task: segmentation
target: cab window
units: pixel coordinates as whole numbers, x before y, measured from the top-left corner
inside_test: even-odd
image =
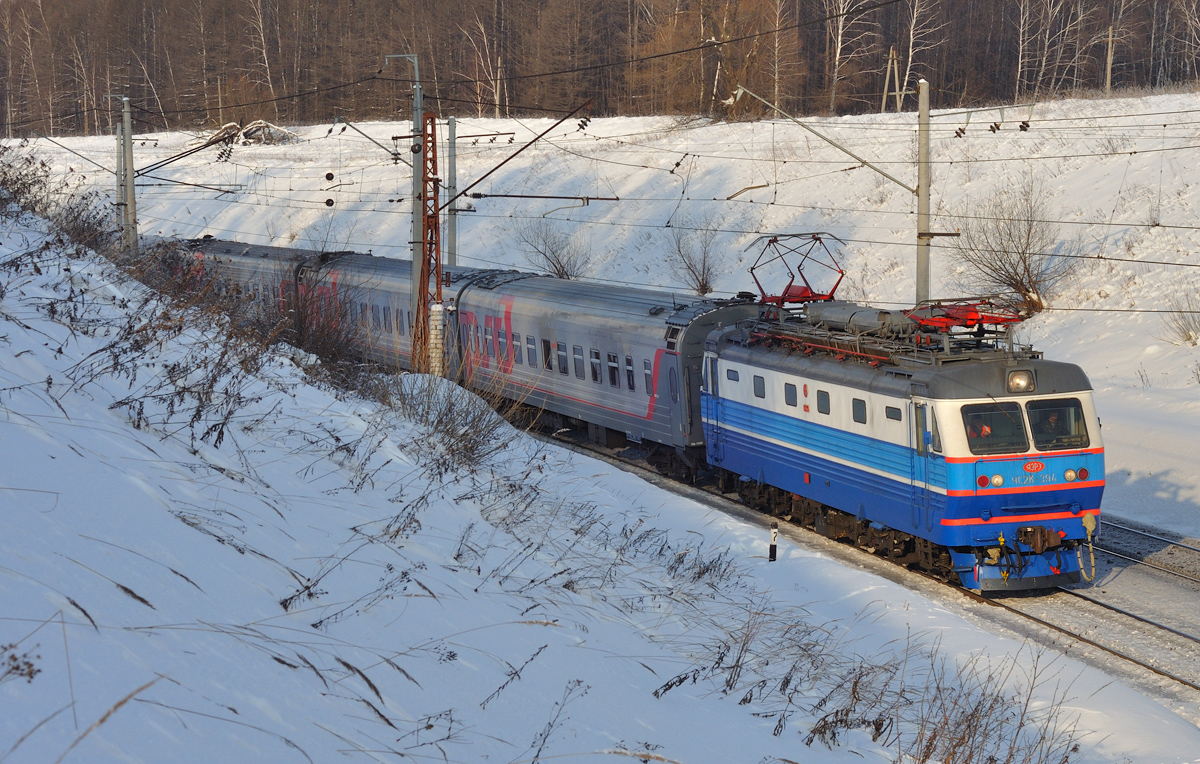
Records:
[[[1085,448],[1090,444],[1082,407],[1077,398],[1030,401],[1025,404],[1029,418],[1036,448],[1041,451],[1050,451]]]
[[[962,416],[971,453],[977,455],[1009,454],[1027,451],[1029,446],[1020,405],[1014,402],[998,402],[993,403],[966,405],[962,406]]]

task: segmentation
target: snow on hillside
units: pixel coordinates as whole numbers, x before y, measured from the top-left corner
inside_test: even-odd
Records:
[[[0,305],[0,474],[5,532],[0,537],[1,755],[4,761],[248,761],[417,760],[517,762],[584,755],[687,762],[887,760],[943,714],[956,693],[1004,690],[1015,698],[992,718],[962,706],[963,720],[987,718],[998,726],[972,742],[985,755],[1038,730],[1013,731],[1022,689],[1033,682],[1031,720],[1061,701],[1057,731],[1078,726],[1078,761],[1193,761],[1200,742],[1196,727],[1093,670],[992,634],[945,606],[815,554],[784,545],[781,562],[765,562],[763,532],[593,461],[535,441],[499,423],[499,450],[468,461],[453,456],[454,438],[370,401],[306,382],[304,354],[272,349],[257,366],[222,339],[221,323],[177,324],[179,315],[97,258],[67,260],[41,248],[45,237],[27,221],[7,223],[2,237],[3,301]],[[880,738],[839,727],[837,719],[872,713],[907,686],[907,700],[877,721]],[[231,347],[238,361],[195,416],[204,371]],[[940,658],[976,668],[937,680]],[[411,410],[462,392],[443,385]],[[392,394],[402,401],[421,380],[409,375]],[[830,746],[806,741],[823,718]],[[218,445],[212,424],[229,421]]]
[[[134,366],[112,370],[105,350],[143,293],[98,260],[1,273],[0,332],[0,644],[41,671],[29,682],[10,673],[0,683],[0,761],[149,761],[393,759],[400,754],[449,761],[519,761],[624,749],[686,762],[890,760],[895,753],[861,731],[804,746],[822,694],[836,707],[856,668],[900,659],[910,639],[957,661],[1016,661],[1018,683],[1032,664],[1028,648],[989,633],[950,608],[810,552],[785,546],[781,563],[765,563],[763,533],[602,465],[511,433],[503,450],[479,465],[446,467],[437,434],[371,402],[312,385],[286,351],[271,354],[246,382],[232,427],[218,449],[186,411],[112,405],[173,374],[177,362],[210,335],[196,328],[153,347]],[[661,118],[594,120],[581,132],[570,122],[477,187],[486,194],[619,196],[572,210],[568,200],[478,199],[460,219],[460,264],[526,266],[514,239],[519,226],[543,221],[587,244],[595,279],[683,288],[663,262],[672,227],[713,228],[728,258],[719,290],[751,289],[749,244],[761,233],[823,230],[845,239],[846,296],[893,304],[912,300],[914,204],[909,194],[785,122],[721,125]],[[1196,194],[1182,148],[1196,143],[1200,96],[1161,97],[1039,105],[1023,133],[1012,122],[1029,114],[975,115],[964,139],[952,136],[966,117],[938,120],[935,144],[934,206],[948,214],[1033,170],[1049,184],[1065,236],[1079,236],[1089,254],[1196,264],[1190,212]],[[211,150],[155,171],[138,192],[143,234],[201,235],[407,257],[409,171],[352,131],[299,128],[300,144],[236,147],[225,162]],[[1097,388],[1110,470],[1105,510],[1200,536],[1200,475],[1195,465],[1200,350],[1167,342],[1159,314],[1049,311],[1021,328],[1049,356],[1082,364]],[[1073,761],[1194,761],[1200,742],[1196,727],[1098,673],[1060,657],[1036,694],[1039,709],[1069,682],[1065,710],[1086,734]],[[1160,309],[1197,282],[1190,268],[1091,261],[1051,304],[1061,308]],[[915,145],[912,114],[813,122],[910,183]],[[458,159],[460,187],[485,173],[551,121],[462,120],[459,135],[515,132],[514,140],[464,139]],[[29,220],[3,223],[0,261],[37,247],[43,235]],[[108,191],[112,181],[75,154],[39,141],[37,153]],[[192,136],[165,133],[138,140],[138,167],[184,150]],[[111,138],[55,139],[96,162],[112,166]],[[935,295],[954,294],[952,263],[939,248]],[[409,130],[403,123],[359,126],[385,143]],[[926,679],[918,656],[905,665],[918,686]],[[934,223],[939,231],[959,225],[946,213]]]
[[[1083,254],[1122,259],[1080,263],[1073,279],[1049,300],[1054,309],[1024,324],[1021,334],[1053,358],[1080,363],[1097,388],[1109,469],[1105,511],[1200,538],[1200,470],[1196,466],[1200,410],[1200,347],[1173,344],[1161,313],[1200,293],[1200,232],[1194,223],[1200,188],[1189,158],[1200,143],[1200,95],[1184,94],[1098,100],[1075,100],[973,113],[934,113],[932,197],[937,231],[959,230],[965,214],[1032,175],[1042,184],[1062,241],[1080,242]],[[914,293],[915,199],[909,192],[786,120],[726,125],[674,117],[594,119],[582,130],[569,121],[471,189],[491,197],[458,202],[474,211],[459,215],[459,264],[528,267],[516,235],[531,228],[569,236],[591,253],[590,276],[603,282],[662,286],[688,293],[666,262],[675,232],[711,228],[724,263],[716,289],[728,293],[755,288],[746,270],[755,261],[757,237],[767,233],[829,231],[847,242],[840,254],[849,276],[839,295],[891,307],[910,304]],[[410,170],[351,128],[324,125],[298,128],[299,143],[236,147],[226,157],[213,148],[157,170],[139,181],[139,213],[143,235],[191,236],[206,234],[258,243],[361,251],[410,258]],[[915,114],[804,120],[901,181],[915,186]],[[458,185],[463,190],[553,123],[552,119],[458,121]],[[71,138],[60,141],[83,158],[42,140],[35,147],[62,171],[82,172],[108,192],[112,180],[93,165],[113,166],[112,138]],[[192,134],[149,134],[135,147],[137,167],[170,157],[192,144]],[[937,239],[933,250],[934,297],[960,296],[950,239]],[[408,158],[405,122],[355,126]],[[620,202],[509,198],[498,194],[619,197]],[[444,177],[447,148],[439,147]]]

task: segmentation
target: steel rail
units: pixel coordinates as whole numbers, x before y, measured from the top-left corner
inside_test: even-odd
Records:
[[[1200,552],[1200,548],[1195,547],[1154,534],[1143,531],[1127,526],[1125,526],[1107,519],[1102,520],[1102,526],[1110,526],[1121,530],[1157,540],[1192,551]]]
[[[1127,556],[1119,552],[1114,551],[1104,547],[1096,546],[1096,550],[1102,553],[1141,565],[1149,567],[1155,570],[1179,577],[1194,583],[1200,584],[1200,579],[1189,574],[1162,566],[1155,563]]]

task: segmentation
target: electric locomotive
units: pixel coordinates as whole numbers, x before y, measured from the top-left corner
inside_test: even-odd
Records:
[[[709,462],[726,488],[737,490],[751,502],[897,560],[957,579],[968,589],[995,591],[1046,588],[1090,578],[1085,561],[1097,523],[1104,482],[1103,446],[1090,384],[1079,366],[1047,360],[1031,348],[1014,346],[1005,327],[1017,316],[984,304],[933,304],[914,311],[882,311],[842,301],[813,302],[792,313],[780,304],[755,321],[711,334],[706,343],[702,403]]]

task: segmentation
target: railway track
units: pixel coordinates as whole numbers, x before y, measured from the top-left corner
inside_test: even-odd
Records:
[[[1076,649],[1076,656],[1156,697],[1200,724],[1200,548],[1107,520],[1102,531],[1106,546],[1098,546],[1095,585],[1083,584],[1047,592],[984,596],[947,585],[938,578],[889,563],[886,559],[830,539],[800,525],[785,524],[792,539],[936,598],[961,596],[983,607],[979,613],[1002,611],[1054,635],[1063,635],[1095,652],[1089,659]],[[670,490],[764,527],[779,519],[759,512],[710,485],[691,485],[665,477],[629,454],[596,445],[566,432],[546,438],[603,460]],[[1140,546],[1111,542],[1111,537],[1121,533],[1147,540]],[[1009,619],[1007,625],[1027,637],[1043,642],[1054,641],[1020,626]],[[1154,593],[1146,594],[1147,581],[1154,581]],[[1180,557],[1180,563],[1159,560],[1163,557]],[[1165,549],[1178,550],[1167,555]]]
[[[1200,547],[1194,546],[1112,520],[1102,519],[1100,539],[1096,545],[1097,550],[1120,560],[1151,568],[1160,572],[1200,585]]]

